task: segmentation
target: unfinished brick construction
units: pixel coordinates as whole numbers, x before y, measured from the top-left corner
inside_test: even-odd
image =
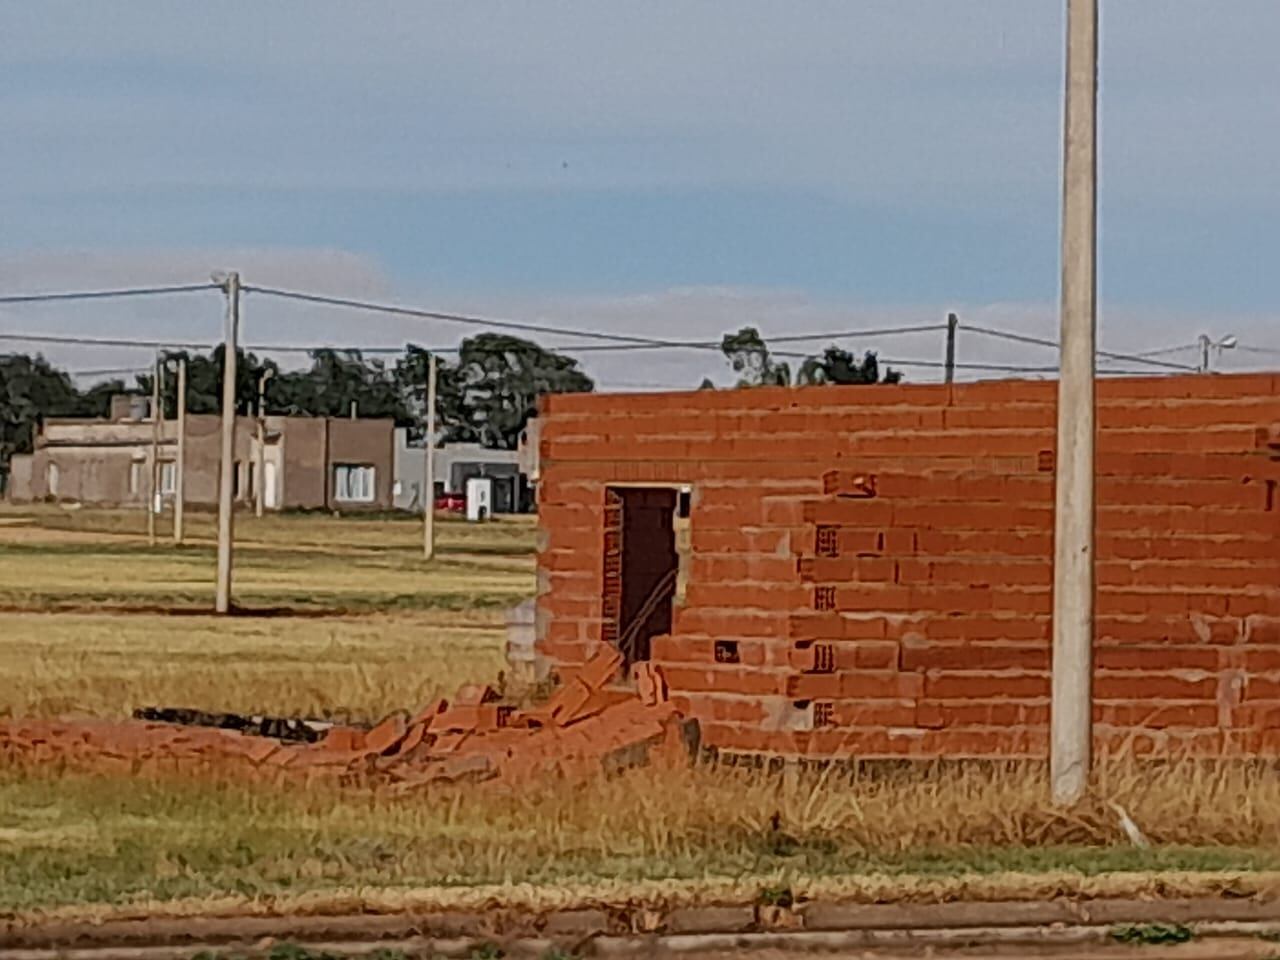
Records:
[[[541,420],[539,648],[565,678],[604,646],[617,647],[629,661],[657,664],[680,710],[701,722],[703,743],[727,752],[826,757],[1041,755],[1047,754],[1056,383],[1003,383],[732,390],[626,396],[570,395],[547,398]],[[1280,754],[1280,374],[1126,379],[1099,383],[1098,536],[1095,714],[1098,748]]]

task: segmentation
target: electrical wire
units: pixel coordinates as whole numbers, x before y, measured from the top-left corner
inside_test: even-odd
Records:
[[[721,350],[722,340],[683,340],[655,338],[487,317],[430,310],[253,285],[244,285],[241,290],[284,299],[475,326],[514,330],[603,341],[617,346],[575,345],[556,345],[557,349],[593,352],[614,349],[696,349]],[[946,330],[944,323],[787,335],[767,339],[771,343],[801,342],[826,339],[845,339],[862,336],[886,336]],[[788,354],[774,352],[780,357]]]
[[[218,344],[144,339],[86,337],[22,333],[0,333],[0,340],[24,342],[158,349],[213,349]],[[576,352],[599,352],[645,350],[684,349],[691,348],[721,350],[721,340],[700,341],[655,341],[651,343],[553,344],[547,348]],[[398,355],[405,351],[405,346],[346,346],[255,343],[241,345],[241,349],[280,353],[308,353],[322,349],[360,353],[370,355]],[[789,342],[918,333],[946,329],[937,325],[871,329],[785,336],[767,339],[767,343]],[[438,354],[459,353],[460,347],[422,348]],[[774,355],[788,357],[807,357],[796,352],[771,351]]]
[[[31,294],[0,295],[0,304],[16,304],[64,301],[107,299],[177,294],[220,289],[218,284],[211,282],[207,283],[86,291],[59,292]]]
[[[470,325],[565,336],[572,336],[618,343],[664,345],[672,342],[643,337],[559,327],[552,325],[531,323],[436,311],[286,290],[278,288],[244,285],[241,290],[283,299],[334,306]]]
[[[91,337],[79,335],[35,334],[25,333],[0,333],[0,341],[59,344],[90,346],[142,348],[155,349],[194,349],[198,350],[213,349],[214,344],[143,339],[99,337]]]
[[[67,370],[67,374],[72,377],[108,377],[128,375],[143,375],[151,372],[151,366],[129,368],[115,368],[84,370]]]
[[[1056,341],[975,325],[963,324],[962,329],[982,335],[1009,341],[1043,346],[1057,349],[1061,345]],[[1197,370],[1195,366],[1154,359],[1140,355],[1098,350],[1095,355],[1109,359],[1122,360],[1141,363],[1163,368],[1193,372]]]
[[[0,341],[9,341],[73,345],[178,350],[213,350],[218,344],[177,341],[19,333],[0,333]],[[244,344],[240,348],[247,352],[313,354],[320,350],[367,355],[402,355],[406,346],[361,346],[277,344]],[[957,362],[954,369],[990,372],[1037,373],[1056,373],[1059,367],[1009,364]],[[946,364],[941,361],[876,356],[881,365],[945,370]],[[772,356],[789,359],[808,359],[810,355],[793,351],[770,351]],[[426,348],[427,353],[456,354],[460,348]],[[576,346],[570,345],[554,348],[575,352],[589,349],[592,345]],[[647,345],[610,345],[605,349],[624,349]],[[905,328],[890,328],[899,332]],[[677,344],[663,344],[672,347]]]
[[[20,333],[0,333],[0,341],[146,349],[187,350],[213,350],[222,344],[209,342],[195,342],[125,338],[92,337],[63,335]],[[354,346],[275,344],[240,344],[240,349],[244,351],[309,354],[318,350],[331,350],[337,352],[357,352],[370,355],[399,355],[405,352],[405,346]],[[425,348],[428,352],[444,354],[459,352],[457,347]]]

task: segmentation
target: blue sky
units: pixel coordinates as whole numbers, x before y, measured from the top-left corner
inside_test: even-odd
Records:
[[[921,0],[676,2],[336,3],[330,1],[100,4],[0,1],[0,288],[14,291],[204,278],[213,267],[239,267],[249,281],[615,329],[712,336],[748,321],[774,334],[937,320],[954,308],[965,318],[1053,336],[1057,280],[1062,0]],[[1280,348],[1274,230],[1280,213],[1280,61],[1274,55],[1280,8],[1273,0],[1102,0],[1101,340],[1117,349],[1151,349],[1230,332],[1257,346]],[[217,330],[217,302],[177,306],[3,308],[0,329],[201,334]],[[455,342],[460,332],[262,305],[245,316],[261,339]],[[615,357],[591,360],[606,383],[678,382],[720,370],[714,357],[685,355],[654,362],[641,378]],[[969,340],[970,357],[1046,363],[1045,355]],[[888,356],[936,355],[937,344],[866,342]],[[1235,352],[1221,363],[1241,368],[1264,358]],[[139,357],[104,353],[94,365]]]

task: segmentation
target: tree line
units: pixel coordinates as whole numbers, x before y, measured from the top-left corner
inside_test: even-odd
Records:
[[[438,360],[437,425],[445,442],[474,442],[490,448],[513,449],[541,394],[591,392],[596,385],[574,359],[525,339],[497,333],[484,333],[463,340],[456,355]],[[266,372],[265,409],[271,415],[348,416],[354,407],[359,416],[391,418],[420,438],[425,415],[429,351],[411,344],[390,363],[354,350],[311,350],[308,367],[283,370],[275,360],[239,350],[236,371],[236,410],[245,415],[256,411],[259,380]],[[151,393],[152,374],[139,374],[132,385],[117,377],[80,390],[70,375],[38,355],[0,354],[0,475],[5,474],[10,456],[30,452],[39,421],[47,417],[107,417],[113,395],[128,392]],[[739,378],[737,386],[898,382],[900,373],[881,370],[873,352],[859,359],[834,345],[798,364],[794,376],[788,362],[775,358],[756,328],[745,327],[721,341],[721,352]],[[223,347],[205,353],[166,352],[162,360],[187,360],[187,410],[193,414],[212,414],[221,410]],[[167,417],[177,414],[173,375],[164,379],[163,406]]]

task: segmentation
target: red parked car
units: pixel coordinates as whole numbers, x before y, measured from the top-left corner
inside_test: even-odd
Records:
[[[444,493],[437,496],[435,503],[435,510],[452,513],[464,513],[466,508],[465,497],[464,493]]]

